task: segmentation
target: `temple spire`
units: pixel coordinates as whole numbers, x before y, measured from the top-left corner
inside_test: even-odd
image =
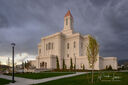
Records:
[[[73,23],[73,17],[70,11],[71,10],[68,10],[64,17],[64,29],[62,30],[73,30],[73,25],[74,21]]]

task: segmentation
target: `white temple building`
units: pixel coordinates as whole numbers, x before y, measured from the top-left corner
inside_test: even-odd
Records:
[[[72,57],[73,66],[74,65],[76,65],[76,69],[83,69],[83,65],[84,66],[86,70],[87,69],[89,70],[90,69],[89,65],[88,58],[86,55],[86,46],[88,42],[88,35],[81,35],[80,33],[76,32],[74,32],[74,26],[73,28],[74,21],[73,17],[70,12],[69,10],[64,17],[64,26],[61,32],[58,32],[54,34],[41,38],[41,40],[39,44],[38,45],[38,56],[37,56],[35,61],[31,61],[34,63],[31,63],[37,67],[35,68],[44,69],[56,69],[56,56],[58,57],[59,61],[60,68],[62,68],[63,60],[64,58],[67,69],[71,68],[70,67],[70,61]],[[108,66],[111,65],[113,69],[117,69],[117,58],[115,57],[102,57],[98,55],[97,59],[97,63],[96,61],[94,69],[97,70],[105,69],[107,65]]]

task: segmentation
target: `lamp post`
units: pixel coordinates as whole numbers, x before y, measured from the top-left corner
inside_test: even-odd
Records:
[[[76,72],[76,55],[75,57],[75,74]]]
[[[14,80],[14,51],[15,43],[11,43],[12,49],[12,83],[16,82]]]

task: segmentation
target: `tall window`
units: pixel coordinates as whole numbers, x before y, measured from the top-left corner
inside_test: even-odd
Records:
[[[52,50],[53,48],[53,42],[52,44]]]
[[[52,43],[50,43],[50,51],[52,48]]]
[[[74,49],[76,46],[76,42],[74,40]]]
[[[46,50],[48,50],[48,44],[46,44]]]
[[[50,50],[50,42],[48,45],[48,50]]]
[[[39,54],[41,54],[41,49],[39,49]]]
[[[67,43],[67,49],[69,49],[69,43]]]
[[[53,45],[55,44],[50,42],[47,44],[46,45],[46,50],[51,50],[55,47]]]
[[[83,48],[83,43],[81,41],[81,48]]]
[[[67,54],[67,57],[69,57],[69,54]]]
[[[68,18],[66,18],[66,25],[68,25]]]

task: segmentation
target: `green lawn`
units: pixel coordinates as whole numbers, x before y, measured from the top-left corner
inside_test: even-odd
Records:
[[[73,72],[44,72],[40,73],[16,73],[15,75],[16,77],[20,77],[32,79],[41,79],[51,77],[60,76],[64,75],[73,74]],[[10,73],[9,75],[11,75]]]
[[[48,82],[44,83],[36,84],[37,85],[92,85],[91,83],[90,82],[91,77],[90,76],[92,75],[88,74],[89,75],[85,74],[83,75],[81,75],[73,77],[61,79]],[[97,75],[99,74],[95,74],[95,83],[93,85],[124,85],[128,85],[128,73],[116,73],[117,76],[119,74],[121,78],[120,81],[103,81],[97,80]]]
[[[10,80],[8,80],[1,78],[0,79],[0,85],[3,85],[8,84],[12,81]]]

